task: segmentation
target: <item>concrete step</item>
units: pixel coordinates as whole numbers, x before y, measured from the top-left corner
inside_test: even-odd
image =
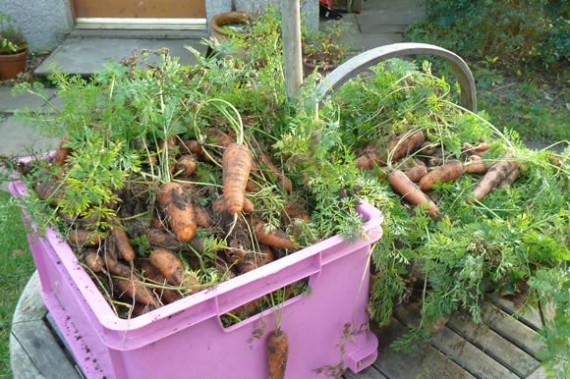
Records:
[[[55,70],[61,72],[85,76],[89,76],[100,70],[105,62],[112,60],[119,62],[128,57],[134,52],[144,49],[157,50],[163,48],[169,49],[171,55],[178,57],[181,64],[195,64],[195,58],[184,46],[191,46],[202,54],[206,53],[207,47],[201,43],[202,36],[191,38],[183,38],[182,34],[175,38],[156,38],[155,34],[153,38],[134,38],[125,33],[119,33],[113,37],[110,30],[103,30],[98,33],[92,32],[91,36],[84,35],[86,31],[76,33],[84,33],[83,37],[72,33],[33,73],[39,76],[47,76]]]

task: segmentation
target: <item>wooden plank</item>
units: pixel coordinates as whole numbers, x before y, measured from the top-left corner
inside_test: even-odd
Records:
[[[38,370],[30,357],[27,353],[22,347],[14,336],[10,333],[10,360],[14,379],[25,379],[34,378],[41,379],[45,378]]]
[[[544,345],[537,339],[538,333],[527,325],[520,322],[514,317],[509,315],[491,303],[484,303],[482,306],[482,318],[485,324],[489,326],[493,330],[508,340],[515,344],[520,348],[535,357],[537,353]]]
[[[526,379],[545,379],[548,377],[544,368],[540,367],[538,369],[534,371],[531,375],[527,376]]]
[[[495,294],[489,297],[492,302],[507,313],[514,316],[522,322],[526,324],[534,330],[540,330],[543,326],[539,310],[535,307],[526,307],[522,308],[513,302]],[[553,318],[555,310],[553,304],[547,304],[543,306],[544,317],[547,319]]]
[[[486,354],[471,343],[467,341],[451,330],[446,327],[434,334],[431,340],[431,344],[455,362],[475,376],[490,379],[505,379],[510,378],[515,379],[519,377],[511,372],[505,367]],[[402,323],[409,323],[417,325],[419,318],[419,308],[413,304],[405,308],[396,308],[395,315]]]
[[[37,320],[41,320],[46,316],[47,311],[44,305],[39,291],[40,291],[39,277],[36,271],[31,277],[23,291],[15,310],[12,322],[14,324],[22,322]]]
[[[484,324],[478,324],[474,323],[470,315],[462,313],[458,313],[448,321],[447,326],[453,331],[467,340],[482,351],[496,360],[513,372],[520,376],[524,377],[530,374],[540,366],[540,362],[531,355],[521,349],[517,346],[501,336]]]
[[[19,345],[24,352],[30,357],[33,364],[39,373],[47,378],[56,378],[77,379],[81,378],[75,368],[69,361],[56,340],[47,326],[43,321],[37,320],[35,321],[23,322],[12,325],[12,335],[14,344]],[[14,361],[12,367],[15,377],[22,378],[30,378],[19,373],[27,371],[27,367],[17,366],[24,361]]]
[[[464,370],[428,343],[423,341],[414,342],[417,348],[413,351],[409,352],[397,352],[391,349],[389,345],[403,334],[408,329],[396,319],[392,319],[389,324],[380,330],[378,334],[379,344],[379,356],[374,366],[388,378],[458,378],[470,378],[474,377]]]
[[[433,345],[439,349],[445,354],[453,359],[457,363],[476,376],[491,379],[504,379],[509,378],[516,379],[518,376],[470,343],[459,336],[448,328],[444,328],[432,338]]]
[[[357,374],[353,373],[349,370],[343,375],[344,379],[388,379],[388,378],[378,371],[375,367],[371,366],[363,370]]]

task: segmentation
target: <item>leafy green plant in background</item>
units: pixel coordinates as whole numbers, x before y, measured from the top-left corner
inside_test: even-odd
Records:
[[[566,0],[495,1],[491,0],[463,1],[437,1],[425,0],[427,19],[414,24],[404,33],[407,40],[432,43],[445,47],[467,59],[475,76],[478,89],[479,108],[487,111],[492,122],[501,127],[517,130],[525,140],[542,140],[553,141],[570,139],[569,103],[570,89],[570,3]],[[453,77],[443,70],[437,74]]]
[[[427,39],[436,41],[441,45],[468,58],[492,56],[500,56],[501,64],[510,65],[532,64],[547,67],[556,61],[570,61],[570,3],[566,0],[536,0],[522,1],[498,0],[455,1],[424,0],[428,19],[417,24],[408,31],[408,37],[413,40],[423,41]]]
[[[17,27],[14,20],[8,15],[4,13],[0,12],[0,55],[4,55],[13,54],[23,51],[27,48],[27,42],[21,32]]]

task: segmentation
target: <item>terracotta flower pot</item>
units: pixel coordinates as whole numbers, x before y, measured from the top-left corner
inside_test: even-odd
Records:
[[[243,26],[242,30],[236,30],[235,33],[246,33],[245,29],[246,25],[254,19],[254,15],[250,13],[240,12],[224,12],[226,13],[221,13],[213,17],[210,22],[211,28],[211,32],[210,36],[216,38],[220,43],[229,38],[232,34],[223,28],[232,25],[239,26]]]
[[[331,63],[324,61],[315,60],[315,57],[311,56],[303,56],[303,73],[305,77],[313,73],[316,69],[319,74],[324,75],[329,73],[339,66]]]
[[[0,55],[0,80],[12,79],[16,78],[19,74],[25,70],[28,53],[27,49],[23,51],[15,54]]]

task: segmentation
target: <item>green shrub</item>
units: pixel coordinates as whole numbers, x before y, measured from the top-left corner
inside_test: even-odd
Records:
[[[530,65],[548,66],[555,62],[570,62],[570,0],[564,0],[433,0],[424,0],[427,13],[427,19],[412,26],[407,33],[407,38],[412,40],[436,43],[469,58],[500,57],[500,62],[507,66]]]

